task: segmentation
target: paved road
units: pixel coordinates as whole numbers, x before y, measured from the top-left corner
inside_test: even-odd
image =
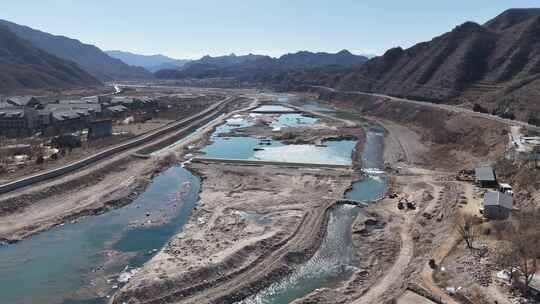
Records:
[[[169,124],[165,126],[141,135],[118,145],[111,147],[79,160],[60,167],[24,177],[20,179],[1,185],[0,186],[0,194],[7,193],[25,187],[64,175],[97,163],[112,156],[130,149],[136,148],[157,139],[183,127],[187,127],[198,122],[201,118],[213,115],[219,110],[221,106],[230,101],[234,97],[227,97],[202,112],[185,119]]]
[[[325,90],[338,93],[361,95],[379,97],[384,98],[389,101],[407,103],[412,104],[439,109],[445,110],[450,112],[467,114],[467,115],[475,117],[483,118],[503,123],[512,126],[519,126],[535,131],[540,132],[540,127],[528,124],[528,123],[521,121],[506,119],[494,115],[483,113],[476,112],[462,107],[450,105],[433,103],[422,101],[408,99],[395,97],[383,94],[373,93],[358,91],[342,91],[334,89],[329,87],[319,86],[311,86],[311,87]]]

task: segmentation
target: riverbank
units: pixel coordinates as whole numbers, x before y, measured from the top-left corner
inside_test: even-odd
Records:
[[[482,216],[477,213],[481,205],[481,197],[473,184],[455,179],[459,169],[470,169],[480,164],[499,158],[503,155],[506,139],[504,126],[494,121],[469,117],[462,113],[452,113],[416,106],[391,105],[377,98],[369,97],[358,100],[337,97],[330,103],[337,108],[354,112],[362,112],[366,117],[382,124],[386,130],[384,159],[389,181],[389,193],[393,195],[367,209],[371,218],[358,218],[355,230],[365,246],[362,252],[373,252],[374,263],[361,266],[358,275],[345,284],[329,289],[323,289],[293,303],[383,303],[393,301],[403,304],[418,303],[458,303],[457,297],[492,302],[496,300],[503,303],[500,290],[494,285],[489,286],[493,292],[484,292],[480,286],[487,280],[474,281],[470,273],[459,273],[449,265],[457,265],[455,256],[468,256],[467,249],[459,245],[461,240],[455,229],[457,219],[463,215]],[[398,208],[398,201],[414,202],[413,208]],[[455,298],[446,291],[446,287],[457,287],[459,291]],[[448,270],[429,267],[431,259],[435,265],[445,265]],[[474,283],[463,285],[464,279]]]
[[[353,169],[358,162],[357,156],[352,160],[349,152],[350,169],[299,167],[290,162],[289,167],[265,165],[224,164],[200,161],[188,165],[203,181],[198,205],[182,232],[176,235],[158,255],[145,265],[130,282],[115,295],[111,303],[138,301],[149,303],[167,302],[198,303],[231,303],[242,300],[268,287],[288,275],[311,258],[321,245],[331,213],[337,201],[341,199],[352,183],[361,179],[358,168]],[[364,142],[362,129],[353,124],[345,124],[340,120],[325,118],[318,121],[308,120],[309,126],[304,126],[306,118],[297,117],[293,119],[294,126],[283,130],[273,130],[272,137],[281,139],[287,133],[287,140],[292,140],[301,147],[318,143],[329,138],[340,139],[346,130],[358,141],[356,151]],[[238,129],[235,133],[227,126],[217,128],[212,140],[207,142],[210,146],[217,143],[222,145],[220,154],[236,138],[244,139],[248,136],[260,136],[259,132],[265,132],[274,121],[284,121],[288,116],[267,117],[250,122],[238,115],[235,121],[228,122]]]
[[[55,226],[74,221],[83,216],[100,214],[130,203],[145,189],[153,177],[172,165],[182,153],[175,154],[171,157],[163,152],[152,156],[138,154],[139,151],[155,151],[196,130],[192,127],[187,127],[162,137],[154,141],[119,154],[94,165],[57,179],[2,195],[0,202],[0,241],[11,243],[19,241]],[[202,128],[178,144],[178,148],[183,148],[193,142],[205,137],[211,129],[208,125],[201,124],[197,121]],[[250,101],[240,99],[226,106],[231,111],[243,106]],[[223,121],[216,113],[214,120]]]
[[[172,302],[182,299],[182,303],[231,303],[242,299],[271,284],[311,257],[319,245],[324,234],[329,210],[335,203],[337,199],[358,176],[349,170],[337,170],[290,169],[270,166],[234,166],[194,164],[189,167],[200,175],[203,180],[198,206],[181,233],[177,234],[158,255],[143,267],[130,283],[116,295],[112,303],[121,303],[133,299],[149,303],[164,301]]]

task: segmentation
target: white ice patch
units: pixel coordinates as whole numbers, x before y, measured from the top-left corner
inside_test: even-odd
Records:
[[[350,165],[351,161],[350,157],[335,155],[335,152],[325,147],[318,147],[311,145],[286,145],[288,146],[269,147],[262,151],[258,151],[254,154],[254,158],[260,160],[281,162],[304,163],[317,163],[322,164],[345,165]]]
[[[120,283],[127,283],[138,271],[138,269],[131,269],[133,270],[123,272],[120,274],[117,280]]]
[[[361,170],[366,174],[373,175],[383,174],[386,173],[382,170],[377,168],[365,168]]]

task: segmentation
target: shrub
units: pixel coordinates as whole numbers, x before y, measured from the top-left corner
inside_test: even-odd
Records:
[[[473,107],[473,111],[483,113],[489,113],[487,109],[476,103],[475,103]]]

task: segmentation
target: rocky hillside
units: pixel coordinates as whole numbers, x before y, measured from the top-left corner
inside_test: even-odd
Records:
[[[113,50],[104,52],[111,57],[118,59],[129,65],[142,67],[151,72],[155,72],[159,70],[166,69],[177,69],[182,67],[186,64],[192,60],[177,59],[171,58],[160,54],[156,55],[142,55],[124,51]]]
[[[130,66],[118,59],[112,58],[96,47],[92,45],[81,43],[80,41],[62,36],[57,36],[13,23],[5,20],[0,20],[0,25],[6,26],[14,33],[21,38],[30,42],[36,47],[60,58],[78,63],[79,67],[86,71],[95,77],[103,81],[153,78],[152,74],[143,68]]]
[[[324,67],[331,69],[338,67],[349,67],[361,64],[367,61],[367,57],[354,55],[345,50],[335,54],[325,53],[315,53],[304,51],[292,54],[288,54],[284,55],[279,58],[273,58],[268,56],[251,54],[243,56],[238,56],[234,55],[215,57],[206,56],[200,59],[189,63],[179,70],[166,70],[158,71],[155,75],[159,78],[174,78],[178,79],[185,78],[201,78],[232,77],[242,81],[253,83],[253,82],[270,81],[275,78],[278,80],[288,73]]]
[[[315,53],[304,51],[296,53],[283,55],[276,61],[280,66],[292,69],[299,69],[314,68],[328,66],[341,66],[345,67],[349,66],[360,65],[366,62],[368,58],[364,56],[355,55],[347,50],[343,50],[334,54],[322,52]]]
[[[98,80],[79,68],[75,63],[61,59],[35,47],[27,41],[21,39],[4,26],[0,25],[0,92],[5,93],[9,93],[23,89],[38,89],[65,88],[79,86],[90,86],[101,84]]]
[[[476,105],[478,109],[510,117],[514,116],[523,120],[531,120],[540,119],[540,9],[510,9],[483,25],[467,22],[428,42],[420,43],[408,49],[396,48],[389,50],[382,56],[373,59],[359,67],[337,75],[329,73],[322,84],[348,90],[371,91],[436,102],[464,104],[470,106]],[[311,81],[308,76],[305,81]]]

